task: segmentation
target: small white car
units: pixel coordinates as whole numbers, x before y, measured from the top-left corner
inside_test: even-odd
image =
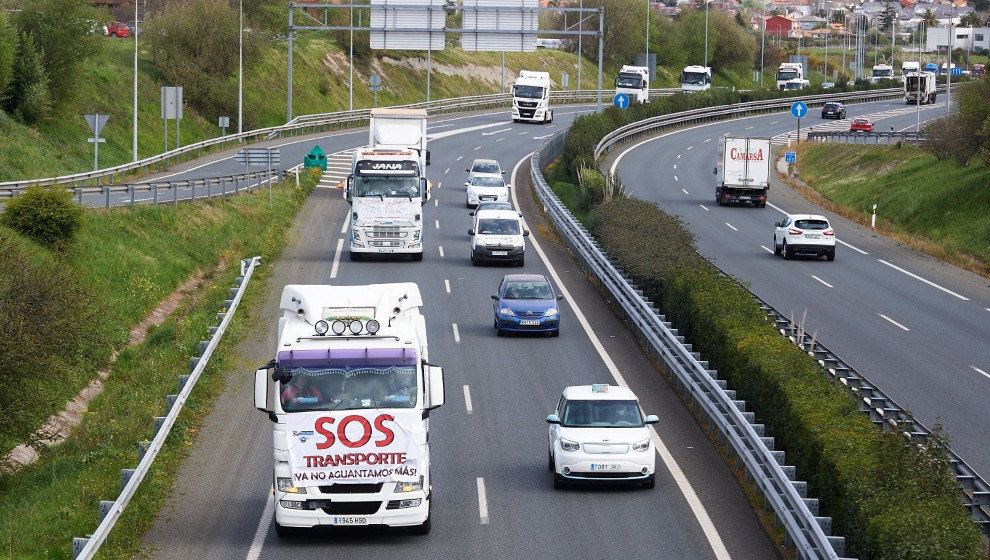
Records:
[[[493,159],[475,159],[472,163],[471,167],[467,169],[468,175],[467,181],[470,182],[476,174],[503,174],[506,172],[502,170],[498,161]]]
[[[835,257],[836,239],[835,232],[826,217],[819,215],[801,214],[785,215],[783,220],[774,223],[775,228],[773,238],[774,255],[782,255],[786,259],[791,259],[797,254],[809,254],[817,256],[825,256],[828,261],[834,261]]]
[[[465,183],[466,189],[466,206],[469,208],[475,208],[480,202],[489,201],[509,201],[509,188],[505,183],[501,174],[476,174],[471,180]]]
[[[525,250],[525,238],[531,233],[523,227],[519,214],[514,210],[480,210],[475,213],[474,227],[467,232],[471,237],[471,260],[474,265],[484,262],[512,262],[518,266],[524,266]]]
[[[648,489],[655,487],[655,466],[656,454],[648,425],[660,421],[654,414],[644,417],[637,398],[628,388],[601,384],[566,387],[554,412],[546,418],[549,428],[548,466],[553,475],[555,488],[560,488],[568,482],[605,483],[637,483]]]

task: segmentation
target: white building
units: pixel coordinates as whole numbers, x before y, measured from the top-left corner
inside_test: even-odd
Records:
[[[953,35],[952,44],[952,49],[977,50],[990,48],[990,28],[946,27],[934,27],[927,30],[926,50],[931,51],[944,50],[949,41],[949,35],[950,29]]]

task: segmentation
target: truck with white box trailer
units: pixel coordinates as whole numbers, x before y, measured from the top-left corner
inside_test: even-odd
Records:
[[[751,203],[757,207],[766,207],[771,167],[771,140],[767,138],[733,137],[725,135],[719,147],[719,156],[715,170],[717,176],[721,169],[721,178],[717,183],[715,194],[716,204],[721,205],[733,202],[742,203]]]
[[[424,305],[417,285],[409,282],[354,286],[318,285],[287,285],[282,291],[277,343],[273,359],[255,374],[255,405],[272,419],[274,456],[273,481],[274,521],[277,534],[282,537],[296,530],[324,526],[358,526],[375,525],[406,528],[421,535],[430,531],[432,482],[428,433],[430,412],[445,403],[443,370],[429,361],[425,320],[419,309]]]
[[[550,82],[550,76],[548,72],[521,70],[513,85],[512,110],[511,114],[513,122],[526,121],[530,122],[549,123],[553,121],[553,112],[549,104]]]

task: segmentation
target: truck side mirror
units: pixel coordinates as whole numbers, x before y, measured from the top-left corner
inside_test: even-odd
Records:
[[[428,167],[431,163],[431,151],[429,150],[425,150],[425,158],[426,164]]]
[[[469,236],[473,236],[475,235],[475,231],[473,228],[468,230],[468,234]]]
[[[352,174],[347,177],[344,192],[344,197],[350,205],[352,202],[352,193],[354,176]]]
[[[423,202],[428,202],[431,198],[431,185],[426,178],[421,178],[421,198]]]
[[[254,398],[256,408],[263,412],[267,412],[273,421],[278,421],[274,413],[274,381],[272,381],[272,369],[258,369],[255,373],[255,391]]]
[[[716,175],[717,175],[718,171],[717,167],[716,165],[713,169],[713,174]]]
[[[429,365],[425,365],[428,371],[429,387],[429,405],[428,410],[432,410],[437,408],[444,404],[445,400],[445,393],[443,372],[443,368],[439,366]]]

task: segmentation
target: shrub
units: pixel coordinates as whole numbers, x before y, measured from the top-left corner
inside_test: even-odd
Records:
[[[0,218],[3,224],[24,235],[52,248],[64,248],[73,241],[84,220],[84,210],[72,200],[72,194],[68,191],[60,189],[47,189],[37,185],[28,188],[23,194],[10,200]]]

